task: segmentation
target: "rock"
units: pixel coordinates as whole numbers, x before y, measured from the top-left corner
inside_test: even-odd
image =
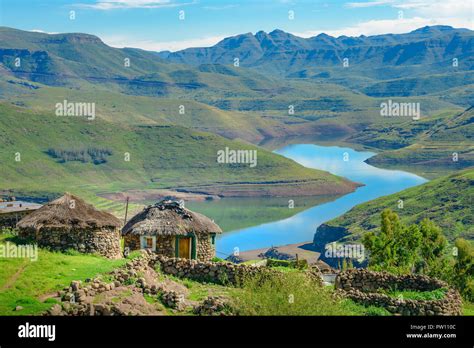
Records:
[[[15,311],[19,311],[23,310],[23,307],[21,306],[16,306]]]

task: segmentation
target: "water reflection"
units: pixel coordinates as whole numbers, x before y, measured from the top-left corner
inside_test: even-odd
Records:
[[[353,181],[365,184],[354,192],[327,203],[317,205],[289,218],[274,222],[228,232],[218,237],[216,247],[219,252],[229,254],[237,247],[241,251],[280,245],[296,243],[312,240],[315,231],[318,226],[346,212],[356,205],[376,198],[394,193],[423,183],[428,180],[405,171],[380,169],[363,162],[376,154],[369,152],[358,152],[350,148],[333,146],[327,147],[309,144],[287,145],[275,152],[293,160],[307,167],[323,170],[348,178]],[[295,200],[295,205],[299,204]]]

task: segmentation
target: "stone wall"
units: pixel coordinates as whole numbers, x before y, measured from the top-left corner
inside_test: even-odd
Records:
[[[215,255],[215,250],[211,242],[211,238],[209,234],[196,234],[196,256],[198,260],[203,261],[210,261]],[[175,236],[156,235],[156,252],[162,255],[169,257],[175,257]],[[140,235],[124,235],[124,246],[130,248],[130,250],[139,250],[141,246],[140,243]]]
[[[462,300],[460,294],[454,289],[449,287],[448,284],[440,280],[421,275],[402,275],[398,276],[385,272],[374,272],[363,269],[352,269],[338,274],[335,284],[336,289],[338,289],[340,294],[362,304],[380,306],[385,308],[392,313],[404,315],[461,315]],[[397,298],[380,292],[380,289],[387,290],[401,290],[430,291],[445,287],[448,290],[444,298],[439,300],[417,300]]]
[[[169,258],[162,255],[155,254],[151,254],[151,263],[155,265],[159,265],[163,273],[173,275],[178,277],[221,284],[239,285],[247,276],[253,276],[259,274],[263,275],[278,272],[265,267],[258,267],[247,265],[239,265],[228,262],[220,262],[202,261],[179,258]]]
[[[35,240],[40,246],[62,251],[69,249],[73,249],[83,253],[96,253],[109,258],[121,258],[122,256],[120,245],[120,230],[101,229],[93,230],[81,229],[77,230],[47,229],[43,228],[38,231],[30,229],[19,229],[19,237]]]

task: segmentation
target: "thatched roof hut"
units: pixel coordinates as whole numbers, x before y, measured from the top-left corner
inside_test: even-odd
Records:
[[[89,252],[98,253],[110,257],[118,257],[121,255],[120,248],[120,228],[122,225],[120,220],[111,214],[98,210],[80,198],[67,192],[65,195],[53,201],[46,204],[39,209],[23,218],[17,225],[21,236],[27,238],[35,239],[40,245],[62,250],[72,248],[82,252]]]
[[[108,227],[115,228],[121,227],[121,221],[111,214],[95,209],[92,205],[88,204],[81,198],[66,192],[63,196],[43,206],[20,221],[17,225],[18,228],[31,228],[37,230],[44,228],[59,228],[68,230],[75,229],[91,229]]]
[[[125,226],[122,231],[124,235],[128,233],[142,235],[149,234],[158,235],[186,235],[190,232],[203,233],[222,233],[220,227],[204,215],[191,211],[183,207],[177,202],[165,200],[149,206],[132,218]]]
[[[203,259],[210,259],[214,254],[215,235],[222,232],[221,228],[210,219],[203,215],[186,209],[177,202],[165,200],[149,206],[129,220],[122,230],[122,233],[125,239],[125,246],[134,249],[150,248],[168,256],[185,257]]]

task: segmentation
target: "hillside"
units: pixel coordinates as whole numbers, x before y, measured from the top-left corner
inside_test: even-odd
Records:
[[[356,188],[355,184],[325,172],[309,169],[281,156],[243,142],[229,140],[214,134],[195,131],[182,127],[167,125],[148,125],[136,126],[109,122],[99,119],[88,121],[80,117],[58,117],[51,113],[35,112],[6,104],[0,104],[0,149],[2,188],[25,192],[62,192],[67,191],[87,194],[136,188],[164,188],[209,191],[219,195],[238,192],[243,195],[253,195],[258,189],[269,195],[288,195],[299,193],[310,195],[347,193]],[[251,168],[246,164],[222,164],[217,162],[217,151],[226,149],[257,150],[257,165]]]
[[[472,95],[470,87],[469,60],[464,60],[456,73],[437,68],[436,83],[430,80],[424,65],[400,62],[395,66],[393,60],[373,62],[367,57],[367,63],[354,65],[348,70],[333,62],[330,54],[320,56],[323,49],[354,50],[359,51],[368,44],[385,49],[396,42],[408,44],[416,40],[430,40],[451,35],[460,35],[462,42],[446,51],[446,40],[440,41],[437,53],[447,59],[453,49],[460,56],[470,49],[465,46],[471,32],[444,27],[391,37],[390,35],[358,38],[334,38],[324,35],[309,39],[298,38],[281,31],[244,35],[244,39],[228,38],[216,46],[227,52],[233,52],[247,41],[264,56],[254,60],[266,65],[248,66],[244,59],[238,68],[231,63],[214,59],[194,65],[193,59],[177,63],[173,62],[173,54],[163,55],[136,49],[119,49],[107,46],[96,36],[78,33],[64,34],[46,34],[1,27],[0,32],[0,99],[47,114],[57,102],[65,100],[96,103],[98,117],[109,122],[131,125],[175,125],[219,135],[229,139],[240,139],[257,145],[272,138],[310,136],[315,139],[355,142],[380,150],[403,147],[413,144],[403,139],[394,147],[385,144],[386,136],[380,141],[362,139],[367,135],[377,133],[381,130],[404,127],[405,119],[380,117],[380,104],[390,95],[404,95],[397,100],[421,103],[424,116],[469,105]],[[293,49],[308,50],[318,57],[325,57],[319,66],[325,71],[314,72],[313,58],[301,61],[293,57],[292,61],[304,66],[303,70],[294,71],[285,65],[285,59],[276,64],[274,60],[282,52],[291,53]],[[382,64],[388,80],[374,80],[380,73],[372,74]],[[279,66],[285,74],[272,74],[272,66]],[[413,97],[403,91],[416,91],[419,96]],[[15,66],[15,58],[21,58],[21,67]],[[124,61],[130,57],[130,66],[124,66]],[[398,72],[410,71],[409,75],[401,76]],[[255,40],[262,43],[257,48]],[[392,82],[401,88],[393,88]]]
[[[205,66],[195,68],[162,60],[156,53],[132,48],[116,49],[103,43],[99,37],[83,33],[49,34],[24,31],[0,26],[0,62],[6,74],[51,86],[65,86],[79,88],[90,88],[89,84],[103,86],[110,90],[136,95],[159,97],[179,96],[210,97],[216,95],[230,97],[263,97],[269,93],[288,90],[287,84],[282,80],[236,67]],[[21,65],[16,67],[18,57]]]
[[[439,114],[416,122],[407,122],[398,126],[366,130],[363,134],[355,136],[354,140],[369,145],[375,145],[389,150],[370,158],[367,162],[373,165],[386,167],[393,166],[409,166],[414,169],[428,174],[432,171],[454,171],[473,166],[474,162],[474,107],[459,113],[452,112]],[[453,157],[456,153],[458,158]]]
[[[470,168],[451,175],[436,179],[422,185],[404,190],[395,194],[380,198],[358,205],[343,215],[319,227],[315,235],[315,242],[319,245],[335,240],[348,241],[358,240],[363,233],[380,228],[380,213],[387,208],[394,210],[400,217],[402,221],[409,224],[418,222],[425,218],[432,220],[442,228],[443,233],[451,242],[456,238],[461,237],[470,240],[474,240],[474,211],[473,207],[474,187],[474,169]],[[403,200],[403,208],[398,208],[399,200]],[[327,239],[322,242],[322,237]]]

